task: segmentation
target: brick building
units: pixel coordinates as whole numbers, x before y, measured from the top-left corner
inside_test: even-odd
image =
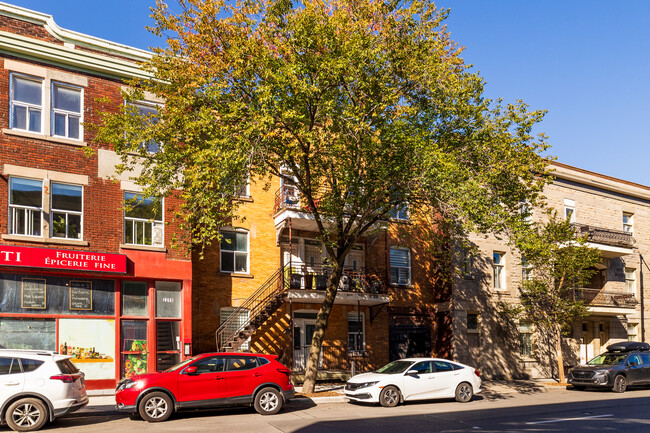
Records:
[[[222,234],[233,241],[207,250],[203,259],[194,256],[193,269],[194,293],[193,303],[195,346],[198,350],[246,350],[275,353],[299,374],[305,367],[317,312],[323,299],[327,277],[330,273],[324,248],[317,236],[317,228],[296,191],[276,178],[267,189],[264,180],[253,180],[239,199],[243,201],[240,209],[243,222],[223,230]],[[377,368],[390,360],[410,356],[450,353],[450,315],[445,297],[450,295],[450,287],[446,289],[436,266],[435,226],[430,219],[410,216],[405,212],[400,212],[361,240],[349,254],[324,341],[321,364],[323,374],[351,370],[353,360],[357,369]]]
[[[169,246],[177,227],[165,214],[172,200],[160,203],[139,195],[140,188],[123,175],[113,179],[117,158],[108,145],[94,143],[87,124],[98,121],[99,112],[112,106],[101,105],[97,98],[106,97],[120,105],[123,80],[133,77],[147,78],[135,62],[147,60],[151,53],[60,28],[50,16],[0,2],[0,278],[0,347],[57,350],[73,354],[73,360],[86,374],[88,388],[113,387],[122,376],[165,368],[191,352],[192,331],[191,314],[191,260],[186,254]],[[124,207],[125,199],[140,197],[137,205],[128,211]],[[143,101],[143,107],[155,108],[156,100]],[[90,156],[83,151],[92,148]]]
[[[607,345],[624,340],[645,341],[648,302],[643,283],[649,269],[645,258],[650,252],[650,188],[622,180],[555,162],[553,166],[555,179],[544,191],[549,206],[571,220],[579,232],[588,235],[589,245],[601,251],[602,261],[596,265],[596,272],[589,287],[574,289],[575,298],[585,300],[589,309],[589,315],[573,324],[564,343],[565,365],[570,366],[583,362],[600,353]],[[499,314],[499,302],[516,303],[519,298],[518,288],[526,269],[518,255],[505,242],[489,236],[473,235],[471,239],[480,253],[461,262],[462,275],[458,277],[453,290],[453,310],[454,358],[476,366],[488,377],[550,377],[554,368],[548,345],[527,322],[511,323]],[[541,218],[543,212],[535,210],[532,218]]]

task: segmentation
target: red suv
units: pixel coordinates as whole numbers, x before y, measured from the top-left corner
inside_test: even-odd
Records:
[[[117,409],[137,413],[148,422],[159,422],[167,420],[175,410],[203,408],[210,408],[229,405],[253,405],[259,414],[268,415],[277,413],[286,401],[294,397],[294,389],[290,381],[291,370],[278,362],[275,355],[239,353],[206,353],[186,360],[163,372],[138,375],[121,380],[116,389],[116,396]]]

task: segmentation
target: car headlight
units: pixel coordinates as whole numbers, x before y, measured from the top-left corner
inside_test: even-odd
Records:
[[[144,382],[140,381],[135,381],[128,379],[124,381],[118,386],[118,390],[124,390],[129,389],[134,387],[137,389],[142,388]]]
[[[377,384],[380,381],[372,381],[374,382],[369,382],[357,384],[357,389],[369,387]]]
[[[594,373],[595,375],[599,375],[606,374],[612,370],[609,369],[598,369],[600,370],[595,370]]]

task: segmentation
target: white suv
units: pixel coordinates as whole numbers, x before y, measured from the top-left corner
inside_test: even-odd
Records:
[[[67,356],[45,351],[0,349],[0,424],[6,424],[13,430],[22,432],[38,430],[49,420],[80,409],[89,403],[85,388],[84,374],[77,369]]]

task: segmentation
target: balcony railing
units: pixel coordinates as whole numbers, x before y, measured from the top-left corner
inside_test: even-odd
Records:
[[[632,248],[634,245],[634,239],[631,233],[623,231],[603,228],[582,224],[574,224],[577,235],[587,235],[588,241],[596,243],[625,248]]]
[[[339,290],[363,293],[382,294],[387,293],[385,281],[386,277],[385,272],[364,268],[360,268],[354,269],[350,267],[344,267],[343,273],[339,283]],[[289,270],[288,279],[290,283],[290,289],[299,290],[326,290],[328,279],[332,273],[332,269],[327,266],[323,266],[313,267],[305,265],[294,265]]]
[[[297,187],[290,185],[283,185],[276,191],[275,195],[274,214],[283,209],[294,209],[298,210],[301,209],[301,198],[300,193]]]
[[[578,289],[573,289],[572,293],[574,300],[580,300],[585,302],[588,306],[599,307],[635,308],[639,302],[633,294],[595,289],[580,288]]]

